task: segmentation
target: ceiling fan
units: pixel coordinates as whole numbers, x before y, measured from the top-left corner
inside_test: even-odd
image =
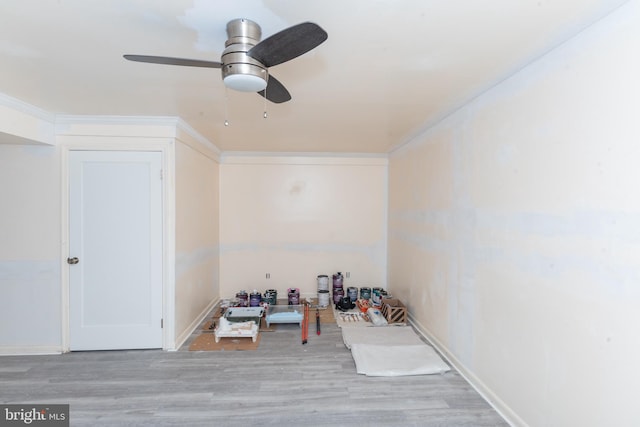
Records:
[[[318,25],[310,22],[305,22],[285,29],[261,41],[261,27],[256,23],[247,19],[234,19],[228,23],[226,28],[228,36],[220,62],[181,58],[125,54],[124,58],[131,61],[171,65],[213,68],[221,68],[224,85],[235,90],[250,92],[256,92],[270,101],[276,103],[282,103],[290,100],[291,96],[283,84],[269,73],[268,68],[291,60],[313,49],[325,41],[329,35]]]

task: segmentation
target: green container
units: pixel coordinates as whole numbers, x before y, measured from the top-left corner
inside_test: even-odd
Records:
[[[262,298],[262,300],[270,305],[276,305],[277,303],[277,290],[273,289],[269,289],[267,290],[266,290]]]

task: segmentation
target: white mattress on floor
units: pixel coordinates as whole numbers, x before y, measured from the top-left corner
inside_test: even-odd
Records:
[[[451,369],[428,344],[390,346],[374,344],[352,344],[351,350],[356,366],[357,373],[369,376],[402,376],[435,374],[447,372]]]
[[[385,326],[383,327],[359,328],[342,328],[342,336],[346,347],[350,349],[356,365],[357,373],[369,376],[401,376],[434,374],[448,372],[450,368],[435,351],[430,345],[426,344],[410,326]]]

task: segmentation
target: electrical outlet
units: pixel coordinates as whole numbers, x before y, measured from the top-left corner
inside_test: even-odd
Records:
[[[266,273],[266,277],[265,275],[266,279],[270,279],[270,273]]]
[[[346,278],[350,278],[350,272],[346,272],[345,275]]]

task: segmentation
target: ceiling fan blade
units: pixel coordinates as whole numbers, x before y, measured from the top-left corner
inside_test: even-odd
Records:
[[[219,62],[190,59],[158,56],[136,55],[128,55],[123,55],[124,58],[131,61],[160,64],[184,66],[200,67],[211,68],[221,68],[222,64]]]
[[[247,55],[259,61],[267,67],[277,65],[295,58],[311,50],[319,45],[328,38],[327,33],[318,25],[310,22],[306,22],[288,28],[273,35],[260,42],[248,51]]]
[[[287,89],[276,78],[271,75],[269,75],[266,89],[261,91],[257,93],[264,97],[268,100],[274,103],[282,103],[291,100],[291,96]]]

